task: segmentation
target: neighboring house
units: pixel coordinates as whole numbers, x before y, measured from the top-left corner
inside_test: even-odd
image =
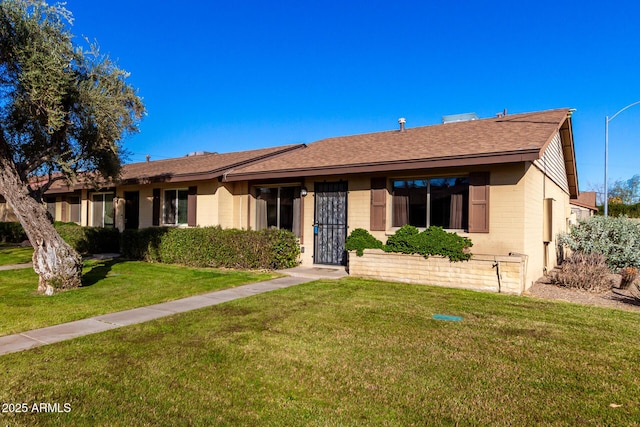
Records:
[[[243,227],[245,221],[241,221],[243,194],[247,194],[246,183],[222,183],[224,173],[234,167],[239,167],[302,147],[302,144],[220,154],[214,153],[194,153],[181,158],[143,162],[124,165],[119,181],[96,189],[78,184],[71,188],[60,182],[55,183],[46,194],[45,202],[57,221],[76,222],[80,225],[102,227],[116,227],[121,230],[143,228],[155,226],[206,226],[219,225],[226,228]]]
[[[14,222],[19,220],[17,218],[11,209],[7,205],[6,201],[2,195],[0,195],[0,222]]]
[[[571,225],[576,224],[580,220],[586,219],[594,215],[598,212],[598,208],[596,205],[596,192],[580,192],[577,199],[570,201],[572,215],[570,221]]]
[[[58,185],[47,193],[48,206],[58,220],[75,221],[83,225],[115,226],[120,229],[156,226],[219,226],[257,229],[276,227],[292,230],[300,239],[303,264],[345,264],[344,240],[351,229],[364,228],[383,241],[405,223],[421,228],[436,224],[473,240],[473,253],[492,255],[523,254],[527,256],[526,287],[556,264],[556,234],[566,231],[571,212],[570,200],[579,197],[570,109],[554,110],[412,128],[402,127],[398,130],[326,139],[311,143],[224,154],[206,154],[125,165],[120,182],[95,191],[78,186],[71,189]]]

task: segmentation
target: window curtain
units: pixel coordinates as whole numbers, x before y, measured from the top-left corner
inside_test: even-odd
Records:
[[[267,228],[267,201],[258,197],[256,200],[256,230],[261,230]]]
[[[295,198],[294,196],[293,203],[293,211],[292,228],[292,232],[298,237],[300,237],[301,207],[301,199],[299,196],[299,192],[298,190]]]
[[[449,228],[454,229],[462,229],[463,198],[463,194],[452,194],[450,204],[450,211]]]
[[[401,227],[409,223],[409,195],[393,195],[393,227]]]

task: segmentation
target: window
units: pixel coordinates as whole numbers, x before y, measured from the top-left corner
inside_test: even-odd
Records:
[[[165,190],[164,195],[164,211],[163,221],[165,225],[186,225],[188,222],[188,189],[173,189],[171,190]]]
[[[92,225],[98,227],[114,227],[114,207],[113,203],[114,195],[113,193],[102,193],[92,195]]]
[[[271,228],[285,229],[294,232],[298,237],[300,233],[300,187],[259,187],[256,203],[256,230],[273,227]]]
[[[81,211],[81,206],[80,197],[76,196],[72,196],[68,198],[69,210],[69,221],[78,223],[78,225],[81,221],[80,215]]]
[[[468,229],[469,193],[469,179],[465,177],[448,177],[442,178],[399,180],[393,180],[393,201],[392,224],[395,228],[408,224],[418,227],[439,226],[448,229]]]
[[[54,197],[45,197],[45,201],[47,210],[51,217],[55,222],[56,219],[56,198]]]

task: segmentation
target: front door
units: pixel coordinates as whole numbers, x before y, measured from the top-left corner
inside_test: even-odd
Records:
[[[139,191],[134,191],[132,192],[124,192],[125,204],[125,229],[138,229],[139,225]]]
[[[315,183],[315,212],[314,235],[314,263],[318,264],[341,265],[346,265],[346,253],[344,248],[347,232],[347,182],[341,181],[339,182],[329,182]]]

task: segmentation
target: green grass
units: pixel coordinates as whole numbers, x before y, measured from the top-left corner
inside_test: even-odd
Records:
[[[141,324],[1,357],[0,402],[46,402],[72,405],[70,414],[0,415],[0,425],[118,426],[139,425],[303,425],[308,426],[363,425],[481,425],[640,426],[640,378],[638,374],[640,314],[526,298],[347,278],[340,281],[318,281]],[[463,322],[433,321],[432,314],[462,315]]]
[[[256,281],[273,278],[273,274],[241,271],[190,268],[173,265],[147,263],[115,259],[102,261],[86,261],[83,273],[83,287],[72,291],[63,292],[50,297],[36,294],[38,279],[32,268],[0,272],[0,336],[85,318],[97,315],[153,304]]]
[[[32,259],[33,249],[31,246],[25,247],[21,247],[16,245],[6,244],[0,244],[0,266],[8,265],[29,263]]]

